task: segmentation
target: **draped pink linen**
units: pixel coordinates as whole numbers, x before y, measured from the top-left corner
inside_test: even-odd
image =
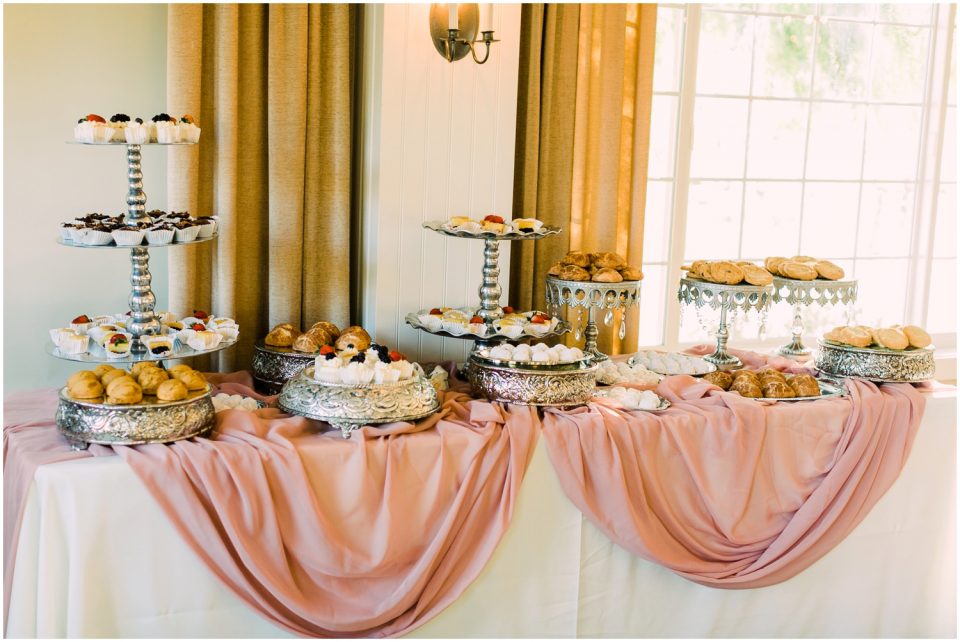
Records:
[[[71,453],[53,426],[56,391],[43,391],[6,399],[5,475],[15,482],[5,489],[5,522],[19,525],[26,493],[36,465],[91,455],[118,454],[131,466],[192,549],[224,584],[255,610],[274,623],[300,635],[318,637],[384,637],[405,634],[426,622],[455,600],[481,572],[506,529],[540,430],[535,409],[521,407],[506,408],[453,391],[444,394],[442,410],[421,422],[362,428],[346,441],[338,431],[319,432],[324,423],[286,415],[272,408],[252,412],[229,410],[218,413],[213,436],[166,445],[94,447],[87,453]],[[218,391],[254,396],[247,373],[209,379],[219,381]],[[5,532],[6,592],[8,598],[16,539]]]
[[[808,402],[772,404],[746,399],[698,379],[682,376],[665,379],[656,390],[674,405],[663,413],[628,412],[596,404],[571,410],[548,410],[543,419],[543,437],[564,492],[589,520],[622,547],[700,584],[725,588],[754,588],[785,581],[815,562],[851,532],[897,478],[907,458],[923,412],[924,398],[909,384],[881,385],[849,379],[847,397]],[[758,354],[738,353],[747,362],[758,366],[766,360]],[[778,368],[797,365],[779,358],[770,362]]]

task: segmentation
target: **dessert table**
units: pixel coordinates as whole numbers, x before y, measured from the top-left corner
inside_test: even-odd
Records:
[[[735,590],[712,588],[689,581],[616,545],[575,507],[563,492],[542,437],[537,440],[503,537],[474,581],[454,601],[408,635],[412,637],[830,637],[858,636],[953,637],[956,633],[955,483],[956,479],[956,393],[953,387],[935,386],[924,393],[927,407],[902,473],[861,522],[839,545],[798,575],[772,586]],[[256,613],[221,582],[198,557],[124,458],[98,455],[39,466],[28,487],[15,558],[5,635],[12,637],[286,637],[293,635]],[[364,595],[343,596],[344,604],[364,600]]]

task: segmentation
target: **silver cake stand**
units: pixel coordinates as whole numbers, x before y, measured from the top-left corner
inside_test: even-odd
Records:
[[[703,358],[722,370],[738,368],[742,365],[741,360],[727,352],[727,345],[729,334],[727,323],[727,313],[742,309],[745,313],[752,309],[762,312],[768,305],[772,294],[772,286],[736,285],[717,284],[688,277],[682,277],[680,283],[678,298],[681,304],[693,305],[699,308],[707,307],[720,312],[719,325],[716,335],[717,339],[717,346],[714,353]]]
[[[778,352],[785,356],[808,356],[812,351],[802,344],[803,325],[802,307],[815,305],[824,306],[838,304],[850,305],[856,301],[858,286],[856,280],[832,281],[819,279],[806,281],[774,277],[772,298],[773,302],[785,302],[793,306],[793,320],[791,328],[792,335],[791,342],[779,348]]]
[[[603,283],[588,281],[576,281],[564,280],[548,275],[546,279],[546,290],[545,294],[549,313],[558,316],[563,306],[578,309],[579,316],[575,326],[575,337],[578,341],[582,334],[585,340],[584,352],[593,355],[595,361],[601,361],[609,358],[597,348],[598,329],[595,316],[600,310],[606,310],[603,321],[607,327],[612,327],[615,309],[622,311],[619,333],[620,340],[624,338],[626,333],[626,310],[639,304],[641,281],[625,281],[618,283]],[[585,328],[583,322],[583,309],[587,309],[587,318]]]

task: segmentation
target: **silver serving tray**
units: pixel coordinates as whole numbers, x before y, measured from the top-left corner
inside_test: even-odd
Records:
[[[111,249],[128,250],[138,248],[150,249],[189,245],[203,243],[218,239],[219,234],[215,232],[210,236],[196,239],[192,241],[183,242],[173,241],[167,244],[148,244],[145,239],[141,244],[135,245],[117,245],[115,241],[105,245],[91,245],[83,244],[61,238],[57,238],[56,242],[61,245],[68,247],[87,249]]]
[[[142,361],[163,361],[188,358],[218,352],[225,349],[231,348],[237,344],[237,340],[231,341],[221,341],[216,347],[205,350],[195,350],[169,335],[173,342],[173,352],[168,355],[155,355],[148,351],[140,354],[131,353],[123,357],[108,357],[105,350],[91,339],[88,345],[88,352],[79,354],[69,354],[62,351],[51,342],[46,342],[46,351],[53,356],[62,359],[79,362],[90,363],[114,363],[127,364]]]
[[[706,372],[696,373],[694,372],[668,373],[655,370],[637,360],[636,355],[632,356],[627,360],[627,364],[631,366],[638,365],[642,365],[653,372],[665,376],[686,375],[696,377],[701,377],[714,371],[718,370],[718,366],[711,363],[702,357],[680,353],[674,354],[683,354],[684,357],[691,359],[702,361],[708,369]],[[664,351],[654,351],[663,354],[671,354]]]
[[[597,366],[589,361],[572,364],[562,364],[547,368],[513,367],[495,365],[473,353],[468,361],[467,376],[473,393],[493,401],[522,405],[562,407],[587,404],[594,393]]]
[[[433,330],[422,324],[418,317],[419,313],[410,313],[405,316],[405,322],[414,328],[434,335],[449,338],[486,341],[492,340],[511,341],[521,341],[529,339],[539,339],[562,335],[570,331],[570,325],[561,320],[551,331],[543,334],[532,334],[525,331],[516,337],[510,337],[500,332],[484,335],[467,332],[463,334],[453,334],[445,330]]]
[[[648,412],[659,413],[664,411],[671,407],[672,404],[666,399],[657,395],[660,400],[660,405],[654,409],[632,408],[622,408],[625,410],[632,412]],[[599,398],[612,398],[610,392],[610,388],[619,384],[613,384],[612,386],[604,388],[597,388],[595,391],[593,396]]]
[[[793,402],[812,401],[834,397],[841,397],[846,395],[846,391],[842,384],[836,384],[833,382],[823,380],[818,378],[817,380],[821,393],[819,396],[811,396],[788,398],[749,398],[757,402],[768,404],[784,402]]]
[[[295,351],[291,348],[267,346],[262,339],[256,342],[252,359],[252,369],[256,387],[259,391],[271,394],[277,394],[285,383],[306,367],[314,364],[317,353],[306,353]]]
[[[300,371],[282,387],[278,400],[279,408],[288,413],[326,422],[340,430],[344,438],[348,438],[351,431],[362,426],[416,420],[432,414],[438,410],[440,405],[437,393],[431,383],[421,374],[409,380],[386,384],[359,384],[325,383],[314,380],[314,365]]]
[[[551,275],[547,275],[546,280],[553,285],[564,289],[589,291],[596,290],[624,290],[629,291],[637,289],[643,281],[640,280],[624,280],[620,282],[600,282],[589,280],[583,281],[565,280]]]
[[[188,393],[186,400],[167,402],[160,401],[154,396],[144,396],[144,400],[137,404],[123,405],[108,404],[95,400],[79,400],[69,397],[66,386],[60,390],[56,419],[58,429],[76,449],[86,448],[89,443],[109,445],[132,445],[152,443],[166,443],[202,435],[214,426],[214,411],[208,383],[206,390]]]
[[[492,358],[484,354],[482,350],[477,350],[472,354],[476,361],[484,365],[495,367],[550,372],[580,371],[585,366],[589,367],[592,363],[593,359],[592,355],[584,355],[583,358],[573,362],[557,363],[552,364],[541,362],[520,361],[506,360]]]
[[[925,348],[909,348],[901,351],[884,348],[859,348],[820,338],[814,364],[822,372],[835,377],[856,377],[880,383],[917,383],[933,379],[936,371],[934,356],[935,346],[931,345]]]
[[[464,231],[450,230],[443,227],[445,221],[431,221],[423,223],[423,227],[447,236],[471,239],[512,241],[515,240],[531,240],[543,238],[552,235],[561,233],[561,228],[554,226],[544,225],[537,232],[525,233],[519,233],[513,232],[499,235],[488,231],[484,231],[473,233]]]

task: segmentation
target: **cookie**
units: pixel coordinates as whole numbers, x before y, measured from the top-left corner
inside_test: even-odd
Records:
[[[709,273],[712,281],[719,284],[737,285],[744,280],[744,272],[740,267],[729,261],[717,261],[710,264],[709,269]]]
[[[814,263],[813,267],[821,278],[829,280],[839,280],[843,278],[845,274],[844,269],[829,261],[821,260]]]
[[[932,342],[930,335],[924,330],[917,326],[910,325],[902,328],[902,332],[906,335],[910,346],[917,348],[924,348],[930,345]]]
[[[893,328],[881,328],[876,331],[876,343],[882,347],[894,350],[905,350],[910,344],[907,335],[899,329]]]
[[[761,286],[770,285],[773,281],[773,277],[771,273],[765,269],[750,263],[746,263],[738,266],[743,272],[745,281],[752,285]]]
[[[818,275],[817,270],[811,266],[804,263],[788,260],[779,265],[779,272],[784,276],[791,279],[807,281],[811,281],[816,279]]]
[[[776,275],[780,275],[780,267],[784,261],[788,260],[784,257],[768,257],[764,262],[764,266],[771,274]]]

